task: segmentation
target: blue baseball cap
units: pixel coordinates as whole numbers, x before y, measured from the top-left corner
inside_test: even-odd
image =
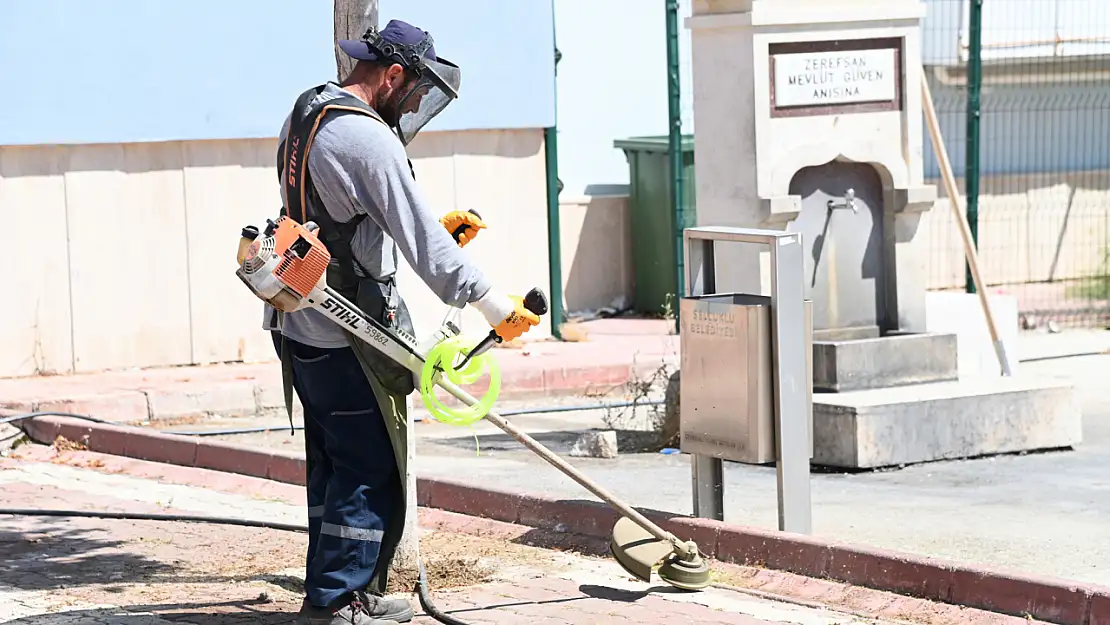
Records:
[[[362,61],[375,61],[383,57],[394,61],[407,68],[414,68],[418,78],[407,92],[400,96],[400,119],[388,121],[398,130],[398,136],[405,145],[432,119],[457,97],[461,80],[461,70],[456,64],[437,56],[430,34],[401,20],[391,20],[383,30],[368,29],[359,40],[339,40],[338,45],[349,57]],[[419,60],[408,55],[420,54]]]
[[[379,33],[385,41],[408,46],[414,46],[420,43],[427,36],[426,32],[406,22],[394,19],[390,21]],[[372,61],[378,60],[379,54],[369,46],[368,41],[361,40],[340,40],[338,44],[345,54],[357,60]],[[433,46],[429,46],[423,57],[434,62],[437,57]]]

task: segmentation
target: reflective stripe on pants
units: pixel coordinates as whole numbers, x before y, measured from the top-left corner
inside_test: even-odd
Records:
[[[390,438],[371,386],[365,377],[358,359],[350,348],[324,350],[291,342],[294,387],[304,408],[309,529],[309,551],[307,555],[305,588],[309,601],[316,606],[328,605],[354,591],[366,588],[374,574],[384,530],[400,497],[401,487]]]
[[[380,543],[383,537],[383,531],[375,529],[371,530],[333,524],[325,522],[321,525],[320,533],[326,535],[346,539]]]

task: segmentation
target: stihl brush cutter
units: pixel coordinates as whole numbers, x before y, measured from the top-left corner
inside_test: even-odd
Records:
[[[240,247],[237,275],[256,297],[285,313],[314,307],[341,327],[417,375],[423,371],[429,346],[459,334],[459,329],[447,321],[428,341],[421,343],[413,337],[390,331],[326,284],[326,272],[331,256],[325,246],[314,233],[318,228],[312,221],[302,225],[287,217],[281,217],[260,232],[252,226],[244,229]],[[659,578],[671,585],[684,590],[700,590],[709,585],[709,567],[695,543],[682,540],[663,529],[595,483],[561,458],[491,410],[483,418],[495,425],[612,507],[624,517],[613,528],[610,551],[621,566],[636,578],[649,583],[656,565]],[[467,406],[473,406],[479,401],[444,376],[438,376],[435,383]],[[541,290],[533,289],[525,299],[526,305],[539,316],[547,313],[547,301]],[[465,360],[490,347],[495,340],[491,335],[474,348]]]

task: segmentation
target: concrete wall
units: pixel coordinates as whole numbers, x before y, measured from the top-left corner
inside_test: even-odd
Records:
[[[467,249],[502,291],[522,295],[536,285],[549,292],[548,254],[546,216],[546,178],[543,130],[533,130],[421,133],[409,147],[418,183],[431,204],[443,213],[453,210],[477,210],[489,226]],[[440,324],[447,309],[406,265],[399,274],[400,290],[413,313],[418,335],[426,335]],[[462,317],[464,332],[480,335],[488,332],[489,326],[478,312],[467,306]],[[543,324],[528,334],[530,338],[549,336],[549,325]]]
[[[241,226],[275,215],[279,205],[272,138],[63,146],[0,147],[0,206],[9,230],[7,304],[0,308],[0,376],[229,361],[271,359],[272,349],[261,329],[261,305],[234,276],[234,255]],[[534,285],[548,287],[543,130],[425,132],[409,149],[420,185],[439,211],[476,208],[491,225],[469,249],[503,290],[521,294]],[[418,332],[425,333],[441,321],[445,308],[406,266],[400,276],[405,297],[415,312]],[[476,313],[467,313],[464,330],[481,333],[488,327]],[[574,255],[563,262],[574,278]],[[564,243],[571,251],[579,247],[569,240]],[[535,336],[548,334],[543,325]]]
[[[990,283],[1019,283],[1070,279],[1107,274],[1110,251],[1110,170],[1026,175],[986,175],[981,178],[979,230],[979,258],[984,280]],[[933,209],[923,215],[920,234],[928,243],[927,287],[931,289],[959,288],[964,285],[964,259],[961,239],[941,180],[928,180],[937,186],[940,197]],[[957,181],[962,194],[965,181],[961,178]]]
[[[560,197],[562,265],[565,305],[569,313],[587,312],[609,307],[620,309],[630,304],[633,291],[632,248],[627,195],[600,195],[575,197],[564,195]]]
[[[1110,83],[1106,79],[1082,81],[1076,63],[1063,60],[1030,69],[1032,73],[1024,76],[1009,68],[1018,84],[985,84],[982,97],[980,167],[979,254],[985,281],[1012,284],[1106,275],[1110,266],[1110,134],[1094,131],[1110,125]],[[938,188],[939,202],[921,223],[929,243],[928,287],[933,289],[960,288],[964,285],[964,262],[960,238],[945,195],[933,146],[927,139],[924,144],[925,177]],[[966,92],[962,86],[939,79],[946,75],[942,67],[930,67],[927,71],[946,148],[962,192],[966,158]],[[1045,80],[1044,84],[1030,84],[1037,76]],[[988,82],[994,71],[987,69]]]
[[[0,309],[0,375],[19,375],[256,358],[264,353],[263,337],[248,331],[249,318],[261,319],[259,308],[243,296],[234,276],[233,242],[245,219],[276,208],[272,163],[274,143],[263,140],[184,142],[0,148],[0,203],[12,232],[18,232],[13,257],[21,260],[15,289],[22,297]]]

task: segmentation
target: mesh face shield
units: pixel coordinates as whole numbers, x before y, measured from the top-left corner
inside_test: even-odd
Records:
[[[398,116],[397,133],[403,144],[407,145],[423,127],[448,106],[458,96],[461,79],[461,70],[457,65],[436,55],[432,36],[425,32],[417,42],[415,38],[409,43],[386,40],[376,29],[370,28],[361,38],[379,57],[398,63],[415,76],[408,90],[399,100],[397,112]]]
[[[460,68],[442,57],[434,61],[424,58],[422,70],[408,92],[400,98],[398,109],[399,114],[398,135],[403,144],[407,145],[423,127],[458,97],[461,75]]]

